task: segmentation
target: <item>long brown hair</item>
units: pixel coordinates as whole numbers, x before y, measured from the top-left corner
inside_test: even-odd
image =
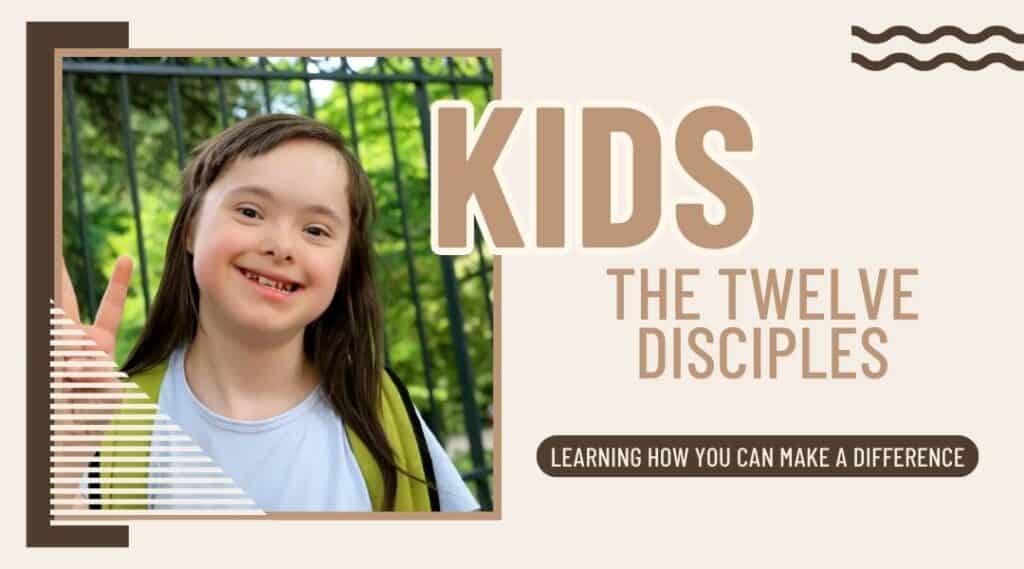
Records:
[[[254,157],[268,152],[286,141],[304,139],[320,141],[334,148],[344,160],[350,179],[347,191],[352,221],[342,272],[333,299],[323,314],[305,328],[303,340],[303,353],[318,371],[322,387],[337,414],[367,446],[382,471],[385,485],[385,506],[393,510],[399,470],[377,413],[380,403],[383,366],[383,339],[381,311],[375,289],[370,229],[375,212],[373,192],[364,169],[346,147],[340,135],[329,126],[302,116],[283,114],[271,114],[250,118],[229,128],[197,147],[183,173],[182,187],[183,199],[173,223],[166,250],[164,273],[141,335],[122,369],[126,374],[135,374],[167,360],[176,348],[195,339],[198,324],[199,290],[186,244],[187,235],[207,190],[224,170],[238,157]]]

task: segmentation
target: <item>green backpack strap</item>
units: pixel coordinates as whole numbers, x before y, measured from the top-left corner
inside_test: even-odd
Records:
[[[139,461],[115,462],[99,462],[100,466],[124,468],[134,468],[135,472],[103,472],[100,476],[100,496],[105,499],[132,499],[141,501],[149,498],[148,485],[145,479],[149,477],[149,441],[104,441],[101,446],[100,457],[124,457],[139,458]],[[129,415],[156,415],[159,410],[141,410],[121,407],[119,414],[127,417],[114,419],[108,428],[107,435],[127,435],[139,437],[153,434],[152,428],[153,418],[137,419]],[[134,382],[148,397],[147,404],[157,404],[161,386],[168,364],[164,362],[132,376],[127,380]],[[149,505],[144,503],[130,504],[109,504],[102,504],[102,509],[127,509],[131,510],[148,509]],[[138,493],[120,492],[125,489],[139,489]],[[128,479],[138,479],[143,481],[128,481]],[[148,425],[149,429],[139,429]],[[129,393],[135,390],[124,390]],[[114,489],[120,490],[114,493]]]
[[[414,479],[399,470],[397,480],[394,511],[440,511],[434,470],[420,423],[408,392],[394,373],[388,368],[382,379],[382,390],[380,420],[397,465],[403,470],[419,479]],[[363,441],[346,424],[346,430],[354,454],[367,486],[374,511],[384,511],[385,490],[382,471]]]
[[[152,403],[158,403],[160,390],[168,365],[169,364],[165,361],[130,377],[129,380],[135,382],[140,388],[144,392],[148,395]]]

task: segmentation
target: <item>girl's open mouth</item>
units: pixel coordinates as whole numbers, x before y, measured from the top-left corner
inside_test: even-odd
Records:
[[[243,276],[250,281],[259,286],[273,290],[286,295],[293,294],[302,288],[301,285],[292,282],[275,280],[258,273],[256,273],[240,267],[236,267]]]

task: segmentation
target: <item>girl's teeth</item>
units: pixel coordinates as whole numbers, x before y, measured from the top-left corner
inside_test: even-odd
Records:
[[[246,277],[257,282],[261,285],[270,287],[283,292],[291,292],[292,288],[292,285],[285,285],[269,279],[260,275],[258,275],[246,271],[245,274]]]

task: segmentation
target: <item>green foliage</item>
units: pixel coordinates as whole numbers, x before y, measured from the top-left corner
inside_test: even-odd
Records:
[[[428,169],[416,99],[416,85],[408,81],[366,82],[336,82],[312,81],[316,118],[337,128],[350,144],[358,139],[357,152],[375,188],[378,216],[374,230],[380,295],[384,306],[389,362],[410,387],[411,394],[426,417],[436,417],[435,428],[448,435],[464,433],[463,407],[439,259],[429,250],[430,203]],[[142,329],[146,311],[139,260],[140,254],[120,105],[120,75],[75,74],[73,81],[75,103],[73,110],[65,97],[63,228],[64,255],[78,294],[83,319],[91,319],[118,255],[127,254],[137,261],[117,347],[116,361],[123,362]],[[269,90],[271,111],[309,114],[306,81],[285,79],[245,79],[179,78],[173,82],[161,76],[129,76],[131,129],[148,293],[153,297],[161,279],[166,241],[180,198],[180,167],[186,157],[180,154],[174,119],[172,90],[176,86],[179,103],[182,146],[189,150],[227,125],[267,109],[264,89]],[[455,260],[475,391],[472,399],[486,425],[493,398],[491,347],[493,331],[488,311],[492,281],[490,252],[482,251]],[[341,64],[340,58],[268,58],[145,58],[126,62],[174,64],[187,66],[335,72]],[[426,85],[429,101],[453,97],[453,88],[443,77],[481,75],[481,61],[475,58],[423,58],[422,69],[440,78]],[[410,57],[370,60],[371,67],[356,68],[357,72],[387,75],[414,73],[416,65]],[[71,112],[76,122],[84,219],[79,216],[69,123]],[[458,96],[473,103],[479,116],[489,97],[489,86],[458,85]],[[424,358],[430,361],[436,416],[431,411]],[[420,299],[424,339],[419,337],[413,286]],[[349,98],[354,106],[355,136],[351,133]],[[95,287],[91,298],[86,290],[89,278]],[[227,113],[221,114],[221,88]],[[389,129],[387,97],[392,121]]]

